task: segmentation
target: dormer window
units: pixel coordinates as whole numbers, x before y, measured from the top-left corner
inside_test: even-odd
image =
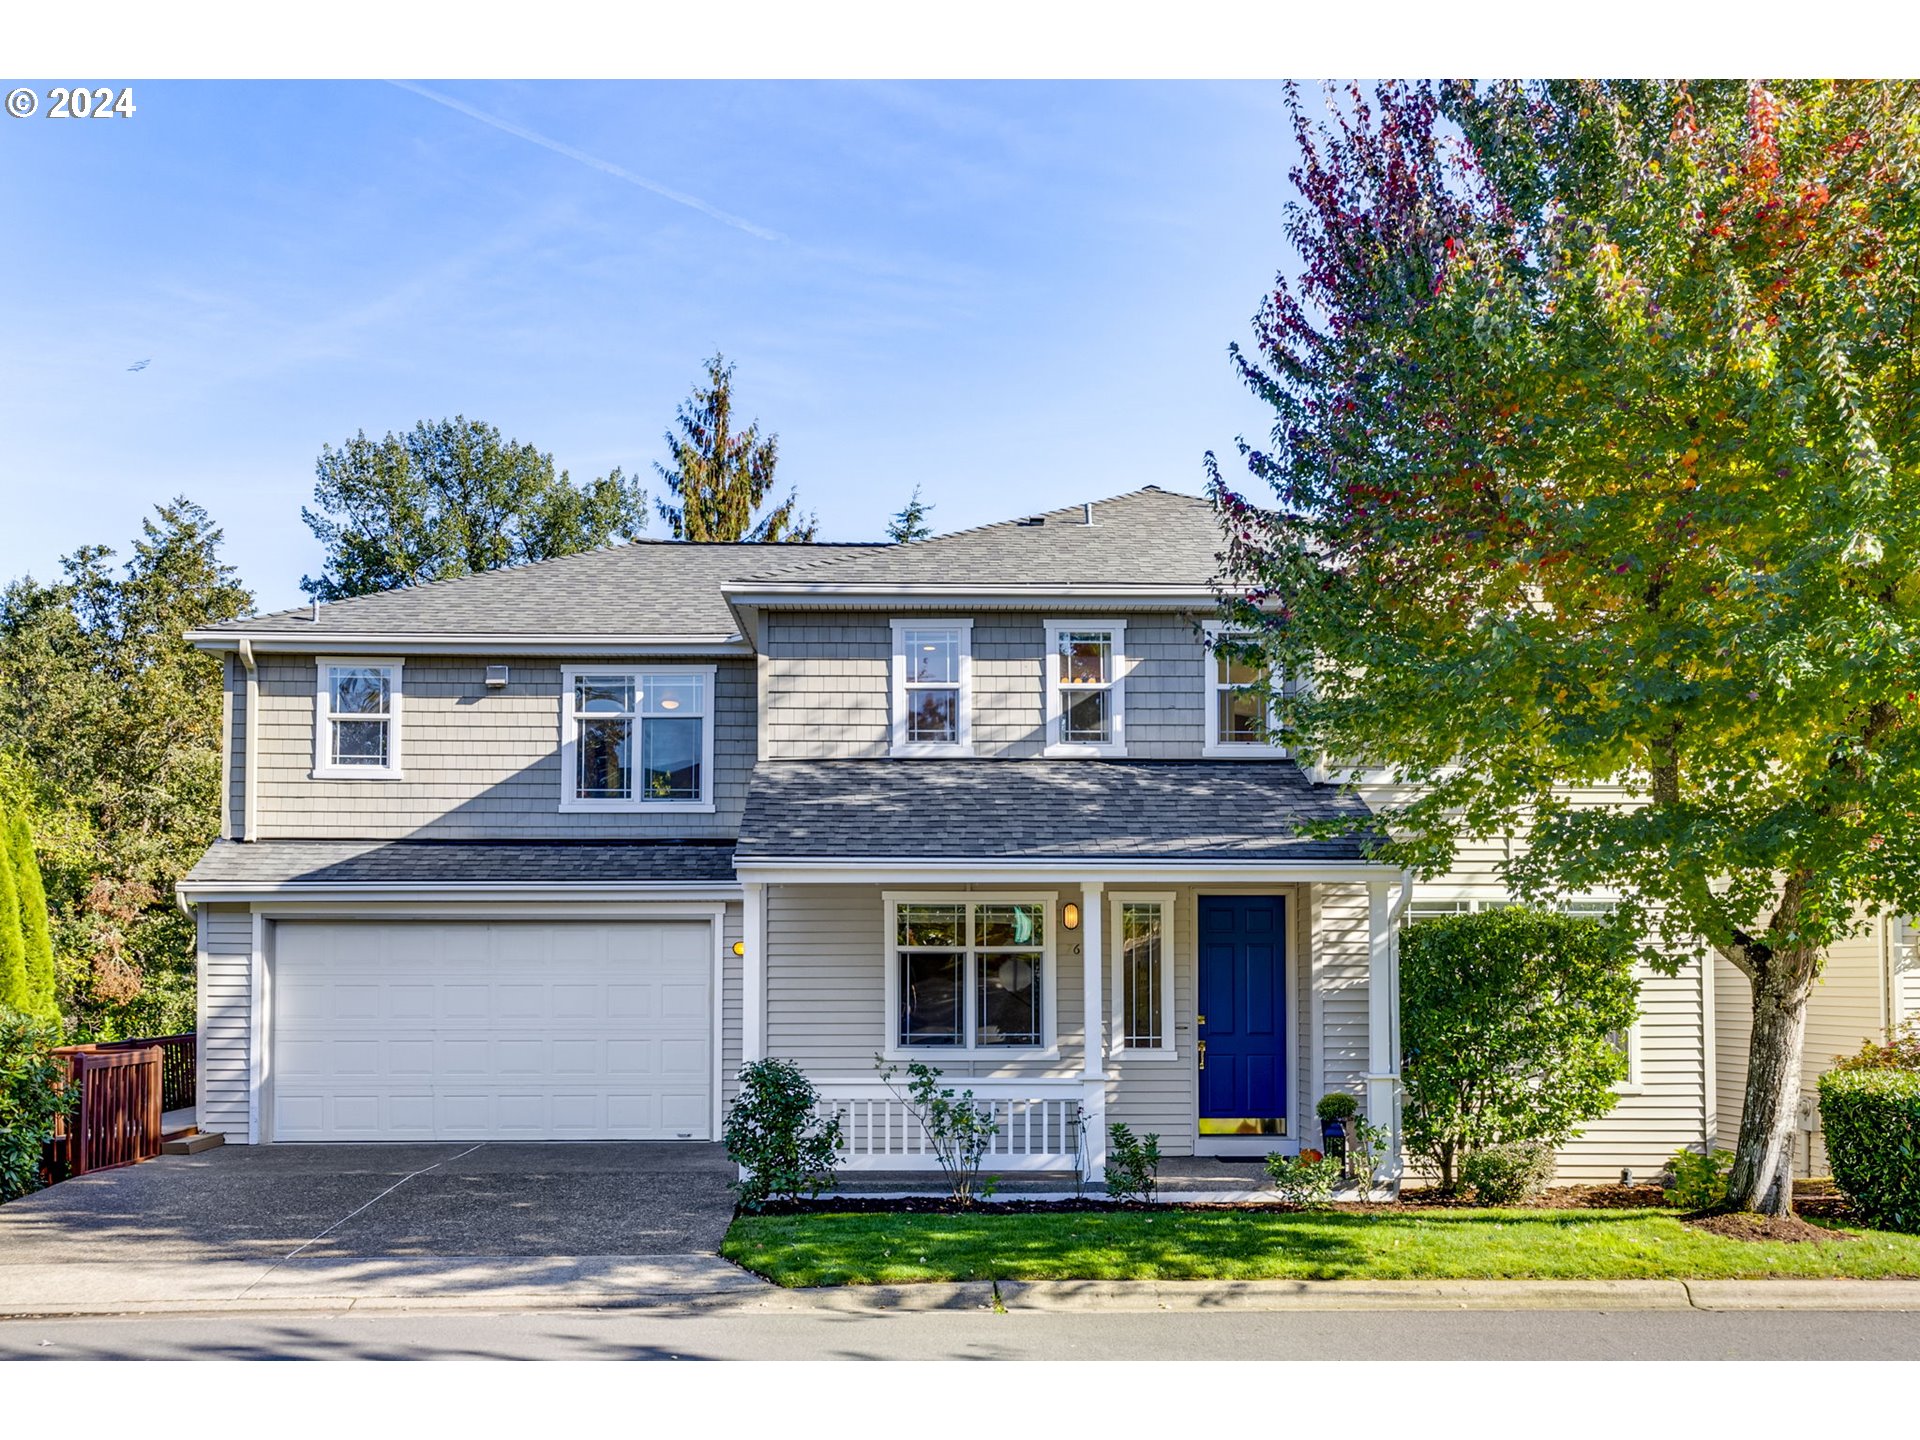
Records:
[[[314,778],[396,779],[401,777],[400,732],[399,725],[401,660],[319,659],[313,773]]]
[[[893,621],[891,751],[898,756],[971,755],[971,621]]]
[[[1124,622],[1057,620],[1047,622],[1045,666],[1045,754],[1064,756],[1125,755],[1123,691],[1124,659]]]

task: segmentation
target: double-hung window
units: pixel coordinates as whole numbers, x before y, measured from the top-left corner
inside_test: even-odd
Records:
[[[1112,1033],[1118,1053],[1174,1056],[1173,896],[1169,893],[1114,893],[1109,896],[1112,957]]]
[[[892,753],[906,755],[963,755],[971,753],[971,624],[969,620],[896,620],[892,622]]]
[[[1268,674],[1249,635],[1228,630],[1215,621],[1207,624],[1207,677],[1205,754],[1225,756],[1258,753],[1274,753],[1271,741],[1276,725]]]
[[[926,1050],[998,1052],[1048,1050],[1054,1046],[1052,901],[1028,897],[926,896],[887,895],[885,906],[890,963],[888,973],[889,1051],[900,1055]]]
[[[1124,673],[1124,623],[1116,621],[1079,621],[1057,620],[1046,623],[1045,690],[1046,753],[1054,755],[1123,755],[1125,751],[1122,677]]]
[[[562,702],[561,809],[568,810],[712,809],[714,666],[702,667],[579,667],[563,670]]]
[[[314,777],[401,779],[400,687],[401,660],[322,659],[318,661],[314,766]]]

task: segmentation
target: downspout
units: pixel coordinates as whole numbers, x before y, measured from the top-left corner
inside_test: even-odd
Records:
[[[241,637],[238,642],[238,652],[246,674],[246,693],[242,744],[243,748],[241,765],[242,785],[243,841],[249,843],[257,840],[257,792],[254,739],[258,728],[258,685],[257,670],[250,637]]]
[[[1403,1076],[1404,1066],[1401,1038],[1400,932],[1402,919],[1410,902],[1414,878],[1411,871],[1403,870],[1400,876],[1399,894],[1389,912],[1391,942],[1391,1013],[1392,1051],[1396,1076]],[[1403,1079],[1395,1079],[1392,1132],[1394,1156],[1390,1171],[1392,1198],[1398,1202],[1405,1171],[1402,1114],[1404,1087]]]

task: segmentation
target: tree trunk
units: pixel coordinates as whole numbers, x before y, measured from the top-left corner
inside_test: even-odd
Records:
[[[1753,1011],[1741,1128],[1725,1202],[1727,1208],[1783,1217],[1792,1211],[1791,1168],[1805,1038],[1806,1007],[1819,966],[1820,952],[1809,947],[1794,946],[1777,950],[1756,961],[1752,977]]]

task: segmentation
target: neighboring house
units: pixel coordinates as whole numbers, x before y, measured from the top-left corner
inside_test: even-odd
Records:
[[[179,886],[200,924],[201,1125],[235,1141],[615,1138],[714,1139],[741,1061],[769,1055],[797,1060],[847,1118],[848,1168],[925,1168],[933,1159],[874,1065],[924,1059],[998,1109],[995,1170],[1101,1168],[1108,1122],[1159,1132],[1164,1153],[1256,1154],[1318,1142],[1312,1103],[1332,1088],[1355,1092],[1381,1124],[1396,1119],[1397,931],[1409,906],[1491,898],[1491,857],[1465,856],[1457,876],[1413,893],[1402,873],[1366,861],[1359,840],[1303,839],[1301,822],[1365,811],[1267,743],[1253,675],[1214,655],[1217,529],[1204,500],[1153,489],[912,544],[771,546],[641,543],[212,627],[190,638],[227,659],[227,798],[220,840]],[[1650,977],[1621,1105],[1565,1152],[1566,1174],[1604,1176],[1716,1138],[1712,990],[1697,966],[1673,981]]]

